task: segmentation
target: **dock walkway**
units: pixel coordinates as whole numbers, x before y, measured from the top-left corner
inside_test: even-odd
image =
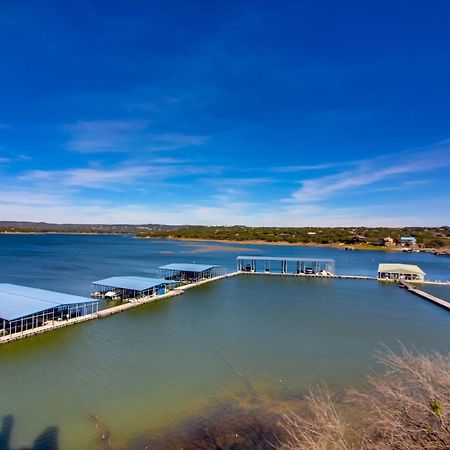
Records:
[[[408,283],[403,283],[403,284],[407,289],[410,292],[425,299],[426,300],[431,302],[445,309],[450,310],[450,302],[447,301],[426,292],[419,289],[415,286],[412,285]]]
[[[377,278],[369,276],[349,275],[323,275],[319,274],[291,273],[269,272],[261,272],[241,271],[236,274],[253,275],[276,276],[286,276],[302,278],[306,278],[337,279],[350,279],[371,280],[377,280]]]

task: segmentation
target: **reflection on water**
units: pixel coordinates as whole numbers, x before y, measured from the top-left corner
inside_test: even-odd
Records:
[[[85,450],[111,448],[118,450],[140,448],[140,444],[178,448],[186,441],[230,444],[234,432],[236,448],[246,448],[241,433],[256,447],[259,435],[270,441],[277,432],[275,416],[282,410],[298,407],[306,390],[321,382],[339,391],[364,383],[366,375],[377,368],[372,355],[385,344],[396,350],[400,342],[424,350],[449,351],[450,314],[397,287],[369,281],[240,276],[190,290],[181,296],[142,306],[124,313],[6,345],[0,348],[0,382],[2,393],[0,416],[14,415],[14,424],[9,433],[2,431],[2,441],[12,449],[34,448],[43,430],[52,430],[56,447],[62,450]],[[154,276],[158,266],[172,262],[191,262],[182,253],[187,247],[174,241],[139,240],[117,236],[1,236],[0,280],[88,296],[90,281],[115,275]],[[379,260],[388,257],[375,252],[346,252],[333,249],[304,249],[295,247],[257,246],[265,254],[334,257],[341,272],[371,274]],[[447,271],[446,261],[429,255],[414,254],[411,258],[429,274],[442,277]],[[195,262],[223,263],[233,271],[236,253],[227,251],[195,254]],[[412,255],[398,254],[404,260]]]

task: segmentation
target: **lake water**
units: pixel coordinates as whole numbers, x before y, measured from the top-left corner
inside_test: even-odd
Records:
[[[252,411],[281,411],[295,406],[309,387],[325,383],[338,392],[364,383],[365,376],[379,369],[372,355],[386,346],[397,350],[399,343],[424,351],[450,352],[450,314],[402,289],[373,281],[310,279],[242,275],[189,290],[182,296],[142,306],[131,311],[6,345],[0,347],[0,416],[5,421],[0,436],[0,449],[30,448],[40,435],[34,449],[52,448],[82,450],[105,448],[99,439],[93,414],[110,430],[112,449],[145,448],[144,443],[165,434],[191,419],[208,416],[225,405]],[[91,281],[115,275],[155,276],[159,265],[175,262],[218,263],[234,271],[236,255],[244,254],[323,257],[336,259],[337,273],[375,275],[379,261],[419,264],[431,279],[450,279],[450,259],[426,254],[412,254],[280,246],[239,245],[139,239],[119,236],[55,235],[0,235],[0,282],[8,282],[88,296]],[[4,444],[6,434],[11,438],[10,447]],[[450,288],[437,289],[447,296]]]

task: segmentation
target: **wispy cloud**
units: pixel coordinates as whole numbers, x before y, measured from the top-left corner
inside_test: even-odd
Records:
[[[19,177],[19,181],[41,185],[47,185],[101,189],[116,190],[123,186],[132,185],[140,186],[159,183],[172,179],[176,180],[188,176],[195,176],[216,173],[221,169],[216,167],[190,163],[184,160],[178,160],[174,158],[156,158],[142,163],[124,163],[108,166],[93,165],[88,167],[79,167],[60,170],[33,170],[26,172]]]
[[[161,151],[201,145],[205,144],[211,138],[208,136],[175,132],[169,133],[158,133],[151,129],[149,120],[135,120],[104,120],[80,121],[63,126],[63,130],[69,134],[69,139],[65,146],[68,150],[80,153],[119,153],[143,151]]]
[[[115,185],[122,185],[133,181],[151,172],[151,167],[147,166],[130,166],[128,167],[119,167],[107,169],[89,168],[75,168],[63,170],[37,170],[31,171],[23,175],[20,179],[34,182],[55,183],[67,186],[90,188],[100,188],[109,187],[114,189]]]
[[[212,178],[202,178],[198,181],[207,182],[211,182],[216,184],[220,184],[221,187],[226,187],[230,186],[234,188],[238,188],[255,186],[259,186],[264,184],[273,183],[277,181],[273,178],[267,177],[247,177],[243,178],[231,177],[220,177],[220,179]]]
[[[152,151],[157,151],[170,150],[188,147],[204,145],[209,141],[210,137],[201,135],[192,135],[180,133],[168,133],[164,134],[157,134],[149,137],[149,145],[146,146],[146,149]]]
[[[62,129],[69,133],[70,137],[67,143],[67,149],[77,152],[84,153],[115,152],[126,152],[130,150],[132,145],[141,138],[142,132],[147,129],[149,122],[144,120],[96,120],[92,121],[80,121],[70,124],[65,125]]]
[[[61,194],[56,194],[53,192],[36,192],[35,190],[19,189],[5,189],[0,191],[0,204],[3,207],[12,206],[20,211],[20,208],[26,208],[30,207],[37,208],[46,208],[61,205],[67,202],[67,198]]]
[[[426,172],[450,166],[450,155],[449,148],[442,149],[440,144],[439,148],[432,148],[425,152],[405,153],[387,157],[381,157],[370,160],[360,161],[353,170],[348,170],[335,174],[300,181],[302,187],[294,192],[291,197],[285,200],[289,202],[304,203],[313,203],[335,197],[345,192],[350,192],[356,188],[367,186],[386,181],[393,181],[405,175]]]
[[[353,165],[355,162],[349,161],[351,162],[328,163],[308,165],[301,165],[283,166],[273,167],[271,171],[278,173],[291,173],[309,171],[315,171],[331,169],[344,167]]]
[[[7,156],[0,157],[0,163],[5,164],[20,162],[29,161],[33,158],[23,154],[18,154],[11,157]]]

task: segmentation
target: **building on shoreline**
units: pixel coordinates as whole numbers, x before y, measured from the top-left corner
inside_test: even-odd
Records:
[[[92,282],[92,291],[91,296],[96,297],[104,298],[112,300],[123,300],[121,301],[137,300],[143,297],[147,297],[155,295],[163,295],[179,284],[175,281],[163,279],[158,279],[133,276],[116,276]]]
[[[59,321],[68,320],[98,312],[98,301],[74,295],[5,283],[0,284],[0,335],[6,335],[15,333],[19,333]]]
[[[417,245],[417,241],[415,237],[407,236],[402,236],[404,237],[400,237],[400,242],[401,246],[406,247],[413,247]]]
[[[425,272],[416,265],[405,264],[387,263],[380,263],[378,269],[378,280],[405,281],[424,281]]]
[[[383,245],[386,247],[391,247],[395,246],[395,242],[394,239],[388,236],[383,239]]]
[[[176,281],[183,283],[191,283],[213,278],[219,276],[224,275],[225,271],[223,267],[216,265],[207,265],[190,263],[174,263],[165,265],[158,268],[161,275],[164,279]]]

